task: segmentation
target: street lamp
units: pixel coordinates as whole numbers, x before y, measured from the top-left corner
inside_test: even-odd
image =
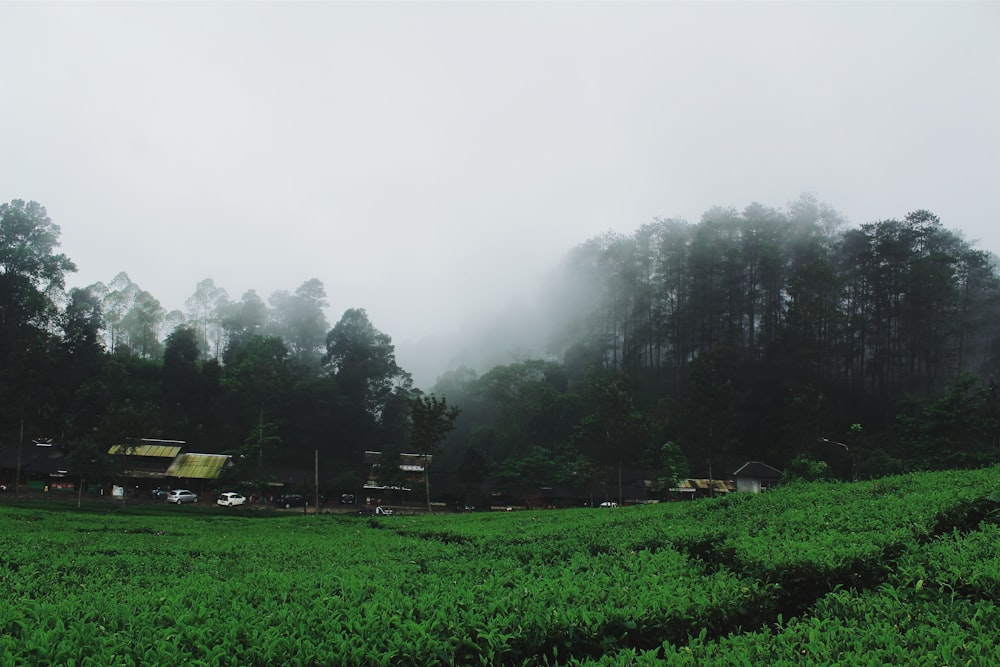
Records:
[[[850,458],[851,462],[851,480],[852,482],[856,481],[856,463],[855,458],[848,445],[840,442],[831,440],[827,438],[818,438],[818,440],[825,443],[843,447]]]

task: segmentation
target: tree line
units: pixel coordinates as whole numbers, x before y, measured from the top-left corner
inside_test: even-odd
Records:
[[[850,228],[835,210],[805,195],[782,211],[754,203],[743,209],[713,208],[694,224],[681,220],[655,220],[630,234],[608,233],[584,242],[569,253],[548,297],[546,310],[554,318],[547,351],[553,364],[520,363],[477,376],[470,371],[450,375],[444,388],[466,411],[452,440],[469,442],[486,460],[502,460],[507,469],[536,466],[551,479],[580,477],[572,463],[607,470],[624,461],[671,475],[679,463],[699,477],[726,477],[746,460],[760,460],[791,471],[819,470],[840,478],[921,469],[985,465],[999,460],[1000,412],[995,378],[1000,367],[1000,286],[995,255],[975,248],[926,210]],[[469,418],[481,412],[494,417]]]
[[[349,308],[332,328],[325,317],[326,293],[320,280],[308,280],[292,293],[279,290],[265,303],[252,289],[235,302],[209,278],[200,282],[186,304],[187,312],[166,312],[155,298],[120,273],[109,283],[65,290],[66,276],[77,269],[69,258],[58,252],[60,230],[38,203],[16,200],[0,206],[0,445],[9,446],[39,437],[70,445],[79,463],[95,459],[111,445],[150,437],[185,440],[193,451],[232,453],[248,476],[263,479],[275,468],[299,469],[319,449],[328,465],[355,471],[365,450],[434,452],[457,412],[446,400],[414,389],[410,375],[397,364],[391,338],[373,326],[363,308]]]
[[[209,278],[199,282],[184,311],[169,311],[121,272],[110,283],[65,290],[65,280],[75,264],[58,250],[60,231],[39,203],[16,200],[0,206],[0,443],[6,445],[37,437],[53,437],[86,453],[132,437],[184,439],[200,451],[229,452],[254,474],[303,462],[317,449],[326,460],[354,468],[364,450],[438,452],[435,470],[450,472],[468,498],[498,486],[571,484],[593,488],[640,468],[665,487],[684,475],[725,478],[743,460],[762,460],[780,468],[816,470],[802,461],[827,461],[831,475],[876,475],[908,469],[982,465],[997,461],[1000,415],[993,378],[1000,364],[997,330],[1000,287],[995,256],[975,248],[926,210],[850,228],[832,208],[804,196],[783,211],[753,204],[742,210],[712,208],[697,223],[658,219],[629,234],[604,234],[570,250],[544,295],[551,333],[535,355],[481,372],[459,366],[441,375],[429,395],[414,387],[410,375],[397,364],[391,337],[374,327],[363,308],[350,308],[330,327],[324,285],[316,278],[263,300],[252,289],[235,301]]]

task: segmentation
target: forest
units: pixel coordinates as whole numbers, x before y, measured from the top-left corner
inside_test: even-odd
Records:
[[[827,205],[805,195],[782,210],[759,205],[708,210],[697,223],[657,218],[630,234],[608,233],[570,248],[543,295],[546,334],[534,354],[486,369],[461,366],[443,372],[428,391],[416,388],[409,373],[397,363],[392,337],[374,327],[363,307],[348,309],[331,327],[324,284],[315,278],[264,299],[251,289],[235,301],[209,278],[199,282],[183,311],[169,311],[121,272],[111,282],[66,290],[66,277],[77,269],[70,257],[58,252],[60,231],[40,203],[16,200],[0,205],[0,449],[47,437],[65,444],[76,466],[90,466],[110,444],[136,438],[184,439],[196,451],[234,454],[246,479],[265,478],[270,467],[308,467],[314,452],[350,477],[365,451],[435,453],[434,471],[467,499],[503,485],[592,484],[641,469],[666,486],[684,477],[724,478],[747,460],[760,460],[794,475],[848,479],[917,470],[976,467],[1000,462],[1000,415],[995,378],[1000,367],[1000,282],[996,256],[967,242],[925,209],[851,228]]]

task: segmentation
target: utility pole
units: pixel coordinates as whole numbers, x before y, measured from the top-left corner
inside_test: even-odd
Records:
[[[429,489],[429,461],[431,457],[426,454],[422,454],[424,463],[423,471],[425,486],[426,507],[428,513],[432,513]]]
[[[263,406],[262,403],[259,407],[258,434],[258,468],[257,472],[259,477],[263,468],[263,450],[264,446],[263,425]]]

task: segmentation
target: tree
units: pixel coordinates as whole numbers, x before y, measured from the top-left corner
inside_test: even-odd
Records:
[[[100,297],[104,319],[104,328],[107,338],[106,342],[108,349],[115,354],[123,343],[123,334],[121,330],[121,323],[131,306],[138,288],[125,272],[120,272],[106,285],[100,282],[88,287],[92,292]]]
[[[225,305],[221,311],[221,325],[224,331],[227,342],[226,350],[223,354],[224,363],[230,363],[229,356],[234,349],[245,343],[255,336],[262,336],[268,320],[268,308],[254,290],[249,290],[244,293],[239,302],[232,302]]]
[[[102,324],[102,311],[100,301],[89,289],[74,288],[69,294],[69,301],[60,319],[60,324],[63,331],[62,346],[68,358],[85,358],[92,363],[96,362],[103,350],[100,339],[100,331]]]
[[[737,411],[741,403],[738,388],[739,379],[734,350],[723,348],[711,353],[704,353],[691,363],[690,374],[684,401],[686,407],[683,428],[687,440],[700,455],[696,460],[706,462],[709,479],[717,474],[720,463],[725,463],[737,431]]]
[[[591,455],[581,451],[571,444],[563,448],[556,459],[556,468],[554,481],[558,483],[567,484],[576,489],[584,490],[588,498],[588,505],[592,507],[595,503],[594,497],[596,490],[603,489],[606,495],[607,487],[604,472]]]
[[[231,340],[227,352],[227,363],[223,371],[222,383],[236,399],[237,404],[243,407],[234,418],[253,423],[252,431],[245,441],[246,446],[242,454],[246,455],[255,454],[259,473],[263,465],[265,448],[281,442],[269,407],[282,401],[287,394],[291,381],[287,367],[288,349],[279,337],[265,337],[257,335],[237,344]]]
[[[69,295],[69,301],[59,320],[64,335],[56,352],[59,380],[60,407],[59,412],[63,422],[65,436],[71,438],[80,437],[88,433],[95,427],[104,408],[103,393],[100,389],[100,377],[104,360],[104,352],[100,335],[102,315],[99,299],[87,289],[72,289]]]
[[[785,243],[786,250],[785,287],[787,295],[780,345],[786,356],[785,365],[810,372],[813,381],[834,377],[843,373],[835,353],[842,344],[845,328],[845,274],[837,267],[838,239],[836,233],[844,223],[842,216],[827,205],[818,203],[812,196],[804,195],[790,205],[788,236]]]
[[[76,271],[76,267],[65,255],[54,253],[59,244],[60,228],[49,219],[45,209],[37,203],[16,200],[0,206],[0,331],[9,334],[11,329],[28,324],[43,325],[55,315],[55,306],[50,297],[53,290],[64,288],[65,273]]]
[[[583,393],[586,411],[579,423],[578,440],[593,457],[607,468],[615,467],[617,471],[618,503],[623,504],[622,487],[622,472],[626,460],[633,461],[648,439],[648,426],[644,414],[636,407],[627,386],[627,377],[614,371],[601,371],[594,369],[588,376]]]
[[[223,382],[228,389],[240,396],[241,400],[255,406],[260,404],[270,396],[280,395],[287,391],[289,378],[287,369],[288,349],[284,342],[277,336],[254,336],[231,350],[224,372]]]
[[[465,449],[458,465],[458,475],[466,503],[480,504],[482,482],[487,478],[489,470],[488,462],[485,456],[477,449],[470,447]]]
[[[14,200],[8,204],[0,204],[0,407],[0,425],[14,428],[19,435],[11,440],[20,440],[25,428],[34,428],[30,418],[35,417],[41,422],[50,422],[52,414],[51,340],[50,327],[59,314],[52,296],[64,288],[65,273],[76,271],[75,265],[64,255],[54,252],[59,244],[60,228],[49,219],[45,209],[37,203]]]
[[[145,358],[158,358],[162,352],[162,345],[159,339],[159,329],[164,317],[164,310],[158,301],[150,293],[143,290],[137,290],[132,301],[130,308],[121,321],[121,328],[125,336],[129,350],[135,355]]]
[[[500,463],[495,473],[499,482],[506,484],[536,487],[552,484],[558,475],[557,464],[549,450],[536,444],[526,450],[523,455],[515,458],[508,458]]]
[[[375,479],[387,491],[396,490],[397,502],[402,502],[404,490],[410,490],[406,487],[408,474],[401,465],[403,450],[399,443],[390,443],[382,450],[374,467]]]
[[[673,441],[668,441],[662,445],[660,453],[660,473],[657,479],[657,484],[661,492],[677,485],[680,480],[689,478],[690,472],[690,467],[679,445]]]
[[[416,453],[424,456],[425,462],[440,451],[440,444],[454,428],[455,422],[460,412],[458,408],[448,405],[444,397],[439,398],[433,394],[428,396],[417,395],[409,400],[410,423],[410,447]],[[424,473],[428,513],[430,510],[429,477],[429,468],[425,465]]]
[[[114,465],[107,455],[107,446],[100,444],[90,437],[83,439],[72,447],[67,456],[67,465],[69,472],[78,478],[79,485],[78,492],[78,506],[84,488],[87,482],[101,482],[114,472]]]
[[[409,400],[410,417],[410,446],[415,452],[425,454],[436,454],[440,448],[440,444],[453,429],[460,410],[454,406],[448,406],[446,398],[432,395],[416,395]]]
[[[198,362],[200,353],[198,342],[198,334],[191,327],[183,327],[174,331],[167,337],[164,354],[163,367],[163,389],[167,413],[178,416],[184,424],[193,417],[194,411],[200,400],[200,390]]]
[[[103,316],[103,328],[106,334],[107,347],[112,353],[127,352],[147,359],[158,358],[162,352],[162,345],[160,341],[160,330],[165,318],[165,311],[157,299],[134,283],[125,272],[119,272],[108,285],[99,282],[89,286],[88,290],[100,300]]]
[[[206,278],[197,284],[195,293],[186,300],[185,304],[188,310],[189,321],[197,333],[200,343],[201,351],[205,358],[220,358],[224,347],[223,340],[223,330],[221,324],[221,316],[230,300],[227,293],[222,287],[217,287],[212,279]]]
[[[321,354],[328,325],[324,310],[328,306],[324,286],[318,279],[312,279],[302,284],[292,295],[284,291],[274,293],[269,299],[273,309],[273,319],[271,330],[285,341],[289,348],[291,355],[302,362],[312,362],[318,359]]]
[[[902,431],[901,436],[911,447],[911,462],[915,468],[932,470],[990,465],[1000,461],[1000,408],[996,384],[982,385],[976,376],[966,372],[955,379],[944,396],[919,406],[909,414],[899,414],[897,421]]]
[[[395,350],[390,337],[376,329],[371,323],[364,309],[348,309],[326,337],[326,353],[322,361],[333,373],[342,392],[353,405],[378,421],[397,387],[408,391],[412,384],[410,376],[396,364]]]
[[[783,471],[782,479],[786,482],[804,481],[804,482],[828,480],[832,479],[832,472],[830,466],[824,461],[813,459],[805,455],[799,455],[788,464]]]
[[[281,443],[281,439],[277,432],[277,426],[272,422],[264,420],[263,408],[261,408],[258,421],[244,441],[243,447],[237,454],[239,461],[248,461],[252,460],[256,463],[255,471],[258,478],[265,474],[264,459],[265,451]]]
[[[171,332],[179,328],[184,326],[187,321],[186,315],[181,311],[177,309],[166,312],[161,323],[161,332],[164,331]]]

